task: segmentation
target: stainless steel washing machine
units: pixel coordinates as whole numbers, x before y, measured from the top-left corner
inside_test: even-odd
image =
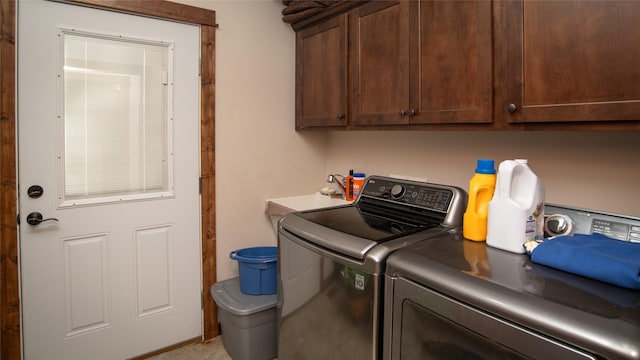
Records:
[[[359,198],[351,205],[293,213],[282,218],[279,223],[278,360],[329,359],[378,359],[381,354],[383,276],[387,257],[394,251],[415,243],[445,234],[461,226],[467,199],[466,193],[461,188],[376,176],[371,176],[366,180]]]

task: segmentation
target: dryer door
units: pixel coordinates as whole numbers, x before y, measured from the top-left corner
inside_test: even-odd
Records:
[[[392,311],[391,359],[452,359],[456,358],[475,359],[528,359],[551,358],[574,359],[595,359],[595,357],[560,343],[554,340],[502,320],[498,318],[402,278],[393,280],[394,291]]]

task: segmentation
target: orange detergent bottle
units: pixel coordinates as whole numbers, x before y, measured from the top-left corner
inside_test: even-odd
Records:
[[[494,166],[494,160],[480,159],[477,162],[477,167],[474,174],[469,183],[469,196],[466,211],[463,217],[463,236],[467,239],[475,241],[485,241],[487,234],[488,204],[492,199],[496,184],[496,172]]]

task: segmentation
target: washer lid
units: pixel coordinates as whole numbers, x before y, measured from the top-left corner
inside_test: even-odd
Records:
[[[412,224],[362,212],[356,205],[345,206],[293,213],[286,215],[280,223],[283,229],[309,242],[319,246],[356,259],[364,259],[368,251],[378,244],[434,227],[438,224]]]
[[[393,219],[368,213],[357,206],[346,206],[340,207],[302,212],[298,214],[302,218],[334,230],[373,241],[380,242],[411,233],[430,227],[434,225],[424,223],[420,224],[412,223],[398,219]]]

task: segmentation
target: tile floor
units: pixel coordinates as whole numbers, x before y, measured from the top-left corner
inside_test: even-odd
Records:
[[[223,345],[222,338],[223,337],[219,336],[207,342],[189,345],[161,354],[149,358],[146,360],[232,360],[232,357],[228,354]]]

